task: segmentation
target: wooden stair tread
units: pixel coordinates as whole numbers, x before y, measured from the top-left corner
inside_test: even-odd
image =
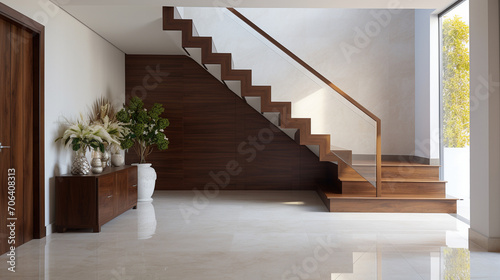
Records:
[[[373,199],[382,200],[453,200],[458,201],[459,199],[458,198],[444,197],[440,197],[418,196],[414,195],[408,196],[386,196],[378,197],[356,196],[342,196],[342,194],[341,194],[327,198],[332,199],[364,199],[369,200]]]
[[[436,180],[430,179],[421,179],[403,178],[382,178],[382,182],[403,182],[422,183],[447,183],[447,181]]]
[[[351,150],[336,146],[331,145],[330,149],[332,150],[339,151],[347,151],[352,152]]]
[[[387,200],[453,200],[457,201],[461,199],[451,196],[447,195],[446,197],[436,197],[420,196],[412,195],[404,196],[406,195],[390,196],[384,196],[380,197],[372,196],[366,196],[350,194],[338,194],[321,190],[325,196],[329,199],[365,199],[370,200],[374,199]]]
[[[402,162],[388,161],[382,161],[382,167],[427,167],[431,168],[442,167],[439,165],[431,165],[419,163]],[[356,167],[356,166],[361,167],[374,167],[376,166],[374,162],[360,162],[356,160],[354,160],[353,166]]]
[[[406,183],[447,183],[447,181],[436,180],[432,179],[422,179],[414,178],[416,179],[408,178],[382,178],[382,183],[386,182],[390,182],[395,183],[395,182]],[[365,182],[367,181],[361,178],[349,178],[343,177],[341,178],[342,182]]]

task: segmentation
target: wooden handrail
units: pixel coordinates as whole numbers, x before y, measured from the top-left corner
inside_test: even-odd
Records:
[[[231,12],[261,35],[306,69],[331,88],[360,110],[367,115],[377,123],[376,150],[376,193],[377,197],[381,196],[381,190],[382,186],[381,179],[381,130],[381,119],[364,107],[342,90],[296,55],[259,27],[235,9],[233,8],[226,8]]]

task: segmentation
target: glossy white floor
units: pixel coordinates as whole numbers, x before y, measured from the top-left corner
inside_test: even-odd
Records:
[[[469,251],[449,248],[468,248],[468,225],[450,215],[442,214],[378,214],[328,213],[315,192],[236,191],[222,192],[215,197],[207,198],[200,193],[188,192],[158,192],[154,196],[153,203],[140,204],[137,210],[130,210],[103,226],[101,233],[79,232],[55,233],[44,239],[31,241],[17,249],[16,273],[9,273],[6,254],[0,257],[0,279],[113,279],[117,280],[134,279],[250,279],[438,279],[447,272],[454,279],[460,279],[456,273],[467,273]],[[500,254],[483,252],[473,247],[470,256],[470,270],[473,279],[500,279]]]

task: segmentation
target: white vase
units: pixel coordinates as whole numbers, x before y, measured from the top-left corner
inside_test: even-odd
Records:
[[[105,152],[103,153],[101,153],[102,168],[104,169],[108,166],[110,165],[109,162],[111,158],[111,155],[109,151],[105,150]]]
[[[93,174],[99,174],[103,172],[103,165],[101,159],[96,157],[97,158],[92,158],[91,163],[91,170]]]
[[[125,164],[125,160],[122,154],[116,153],[111,156],[111,162],[113,166],[118,167],[123,166]]]
[[[131,165],[137,166],[138,180],[138,201],[143,202],[152,201],[152,197],[155,187],[155,182],[157,178],[156,171],[152,168],[150,163],[138,164],[136,163]]]

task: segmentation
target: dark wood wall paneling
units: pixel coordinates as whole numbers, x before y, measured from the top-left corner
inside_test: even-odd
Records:
[[[219,173],[225,170],[228,163],[236,161],[242,171],[236,176],[231,176],[228,185],[223,189],[240,190],[315,190],[318,185],[326,182],[330,163],[320,162],[316,156],[305,147],[298,144],[281,131],[273,132],[271,142],[266,144],[257,139],[258,147],[266,147],[260,151],[248,143],[250,138],[258,138],[259,133],[267,137],[272,126],[267,119],[257,112],[199,65],[187,56],[126,55],[126,95],[127,99],[134,95],[141,97],[148,108],[155,102],[163,104],[166,110],[163,116],[170,120],[170,126],[165,130],[170,142],[169,149],[161,152],[155,151],[148,159],[156,170],[158,175],[156,189],[165,190],[189,190],[202,187],[215,180],[209,175],[211,171],[225,182],[225,177]],[[131,149],[126,156],[127,164],[138,162],[138,158]],[[151,75],[159,70],[161,74]],[[256,152],[253,159],[252,149]]]

